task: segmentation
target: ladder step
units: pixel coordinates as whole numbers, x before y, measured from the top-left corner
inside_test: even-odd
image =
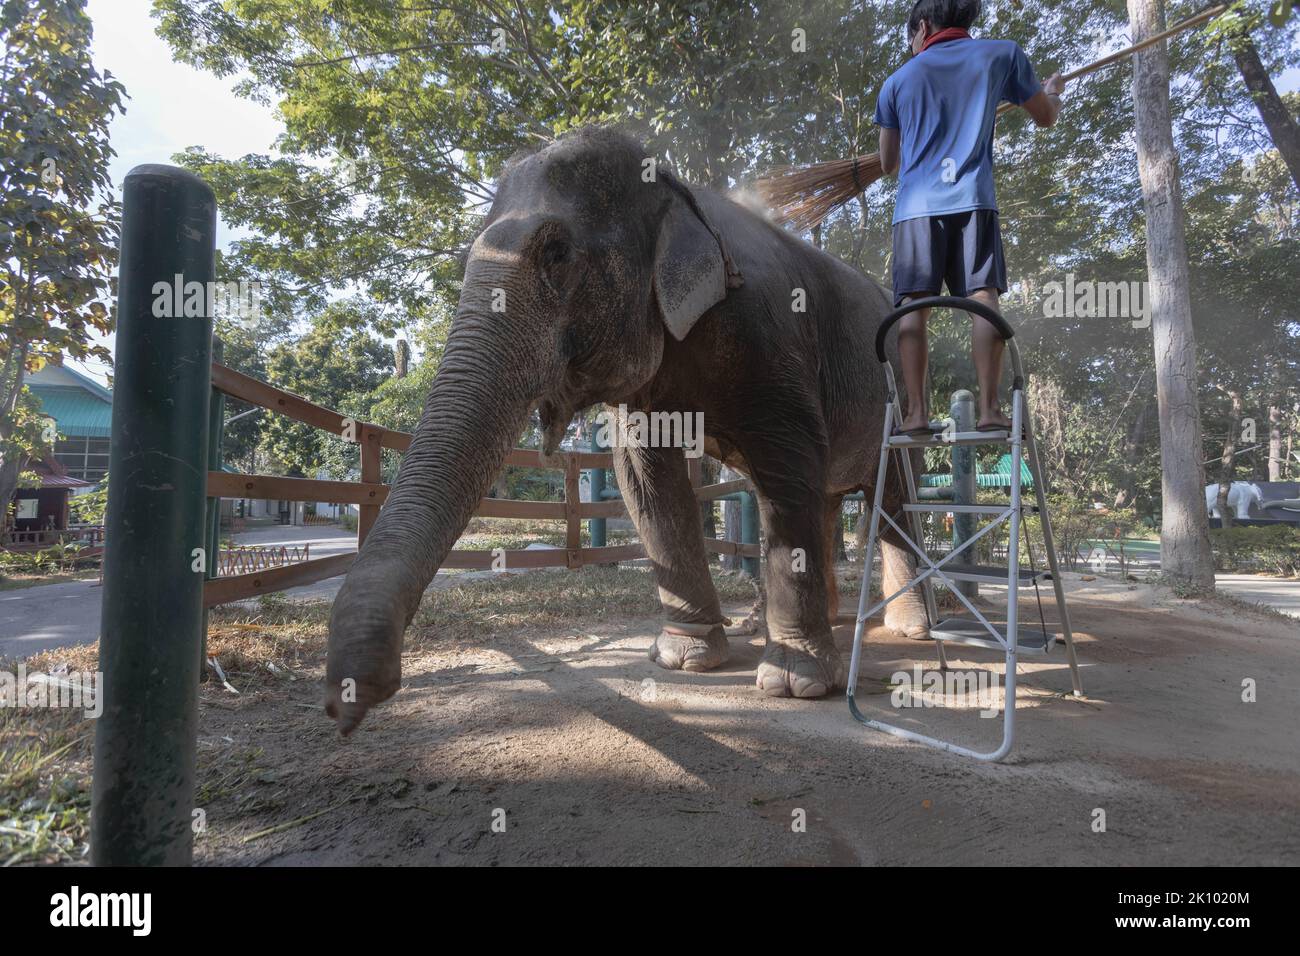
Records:
[[[902,448],[925,447],[942,447],[958,445],[976,445],[1011,444],[1009,431],[1004,430],[993,432],[981,432],[977,431],[955,432],[946,438],[941,432],[926,436],[891,435],[888,440],[888,446]]]
[[[976,618],[961,617],[942,620],[929,631],[934,640],[1001,651],[1005,649]],[[1057,638],[1054,634],[1048,634],[1035,628],[1017,627],[1017,652],[1044,656],[1050,651]],[[1005,625],[990,621],[1005,640],[1006,634]]]
[[[984,505],[954,504],[950,502],[932,504],[928,503],[914,504],[904,504],[903,511],[908,512],[999,515],[1009,509],[1010,505]],[[1022,505],[1022,511],[1037,513],[1037,505]]]
[[[991,584],[1008,583],[1008,568],[1002,567],[955,563],[950,563],[939,570],[955,581]],[[1020,568],[1018,574],[1019,584],[1032,584],[1038,581],[1050,580],[1050,571],[1045,570],[1032,571],[1026,568]]]

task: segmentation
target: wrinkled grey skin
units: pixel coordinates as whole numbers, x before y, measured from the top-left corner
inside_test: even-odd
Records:
[[[871,495],[885,398],[884,378],[873,351],[875,330],[891,304],[878,284],[724,197],[682,184],[662,168],[651,182],[643,181],[645,150],[631,138],[608,130],[585,129],[507,165],[485,226],[468,255],[462,295],[440,368],[389,498],[333,604],[325,706],[345,734],[399,687],[402,638],[426,587],[467,523],[536,406],[540,410],[546,454],[555,451],[576,411],[601,402],[646,411],[703,412],[707,451],[754,481],[766,542],[767,643],[756,684],[768,695],[818,697],[843,684],[845,668],[830,636],[836,603],[829,534],[843,495],[863,487]],[[615,449],[615,466],[625,501],[654,567],[667,622],[650,655],[661,667],[697,671],[720,666],[729,654],[719,602],[707,568],[700,516],[681,449]],[[886,623],[915,637],[925,636],[924,610],[916,598],[892,604]],[[885,586],[904,583],[913,566],[898,541],[885,539]],[[505,312],[492,311],[493,290],[504,290]],[[793,311],[795,289],[804,289],[806,311]]]

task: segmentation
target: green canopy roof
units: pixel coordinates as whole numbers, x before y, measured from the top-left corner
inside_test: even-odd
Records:
[[[976,464],[976,481],[978,487],[1011,487],[1011,454],[1003,455],[991,470],[985,471]],[[952,483],[952,473],[921,475],[921,487],[949,487]],[[1021,487],[1033,487],[1032,474],[1026,463],[1022,459],[1021,466]]]

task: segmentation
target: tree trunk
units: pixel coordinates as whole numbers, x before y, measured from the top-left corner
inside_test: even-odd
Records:
[[[1282,482],[1282,443],[1281,420],[1281,409],[1277,404],[1269,406],[1268,412],[1269,420],[1268,482]]]
[[[735,542],[739,542],[741,538],[741,503],[734,501],[723,501],[724,540]],[[722,565],[725,570],[736,571],[741,568],[740,556],[729,554],[722,557]],[[725,465],[720,470],[720,481],[725,482],[735,480],[744,476]]]
[[[1173,140],[1169,103],[1170,76],[1166,42],[1134,54],[1133,93],[1138,163],[1144,198],[1149,298],[1157,384],[1162,470],[1161,568],[1166,576],[1192,588],[1210,590],[1215,585],[1204,497],[1203,447],[1198,403],[1196,353],[1190,306],[1188,265],[1178,160]],[[1166,27],[1161,0],[1128,0],[1132,37],[1137,43]]]
[[[17,405],[24,385],[29,344],[25,342],[16,347],[11,341],[4,381],[0,385],[3,389],[3,402],[0,406],[0,529],[5,526],[17,487],[20,472],[27,463],[27,457],[12,442]]]
[[[405,339],[397,339],[394,344],[394,356],[395,378],[403,378],[407,376],[409,368],[410,352],[410,347],[408,343]]]
[[[1217,507],[1221,516],[1221,527],[1226,529],[1232,526],[1234,517],[1228,506],[1228,496],[1233,479],[1238,431],[1239,431],[1243,404],[1240,392],[1234,389],[1224,389],[1231,402],[1231,409],[1229,427],[1224,443],[1220,462],[1221,468],[1217,497]]]
[[[1132,506],[1136,498],[1137,459],[1145,439],[1146,424],[1149,416],[1149,406],[1144,402],[1139,405],[1136,418],[1127,435],[1122,454],[1122,459],[1125,466],[1123,472],[1125,477],[1113,500],[1113,508],[1120,509]]]
[[[1259,52],[1247,34],[1232,41],[1233,55],[1246,86],[1271,137],[1288,168],[1296,188],[1300,193],[1300,128],[1279,95],[1259,56]]]

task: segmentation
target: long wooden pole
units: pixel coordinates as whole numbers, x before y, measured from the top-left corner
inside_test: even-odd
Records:
[[[1223,3],[1203,11],[1169,28],[1130,46],[1114,52],[1073,71],[1063,74],[1062,79],[1067,82],[1075,80],[1135,54],[1182,32],[1202,24],[1226,11],[1231,4]],[[1001,115],[1016,108],[1016,104],[1004,103],[998,109],[997,114]]]
[[[810,228],[821,222],[831,212],[861,192],[881,175],[879,153],[870,153],[851,159],[830,161],[799,168],[784,168],[759,179],[755,185],[782,222],[798,221],[802,228]],[[1151,47],[1175,35],[1201,25],[1227,11],[1231,4],[1221,2],[1169,28],[1063,75],[1065,81],[1075,80]],[[997,110],[998,117],[1017,108],[1015,104],[1003,103]]]

